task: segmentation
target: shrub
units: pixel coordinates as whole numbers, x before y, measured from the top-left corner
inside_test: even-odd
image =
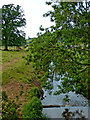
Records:
[[[30,93],[30,96],[29,97],[31,98],[35,96],[35,97],[40,98],[40,93],[38,87],[33,87],[32,89],[28,90],[28,93]]]
[[[38,99],[38,98],[34,96],[33,98],[32,96],[32,100],[31,98],[28,103],[24,105],[22,113],[23,113],[23,118],[29,118],[31,120],[39,120],[37,119],[42,120],[42,105],[40,99]]]

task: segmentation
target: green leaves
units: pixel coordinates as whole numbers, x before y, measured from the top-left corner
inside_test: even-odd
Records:
[[[44,31],[44,27],[43,29],[42,24],[39,29],[42,31]]]
[[[41,101],[36,97],[32,97],[34,98],[30,99],[28,103],[24,105],[23,110],[23,118],[27,118],[31,120],[35,120],[39,119],[42,120],[42,106]]]
[[[46,2],[47,5],[51,5],[53,3],[51,2]]]
[[[68,95],[65,95],[65,98],[63,99],[65,102],[69,102],[70,99],[69,99]]]
[[[34,63],[34,68],[37,78],[42,82],[42,86],[51,91],[53,85],[53,80],[59,81],[59,78],[55,78],[54,75],[56,73],[62,77],[60,86],[58,85],[60,90],[56,92],[58,93],[55,94],[66,93],[70,91],[75,91],[75,92],[83,95],[88,98],[89,98],[87,92],[88,94],[88,84],[87,80],[88,76],[88,69],[89,65],[88,60],[89,57],[88,56],[89,47],[85,47],[88,45],[89,39],[89,26],[88,13],[89,15],[88,11],[85,10],[89,8],[87,8],[82,4],[84,3],[77,3],[79,2],[73,3],[69,2],[65,3],[63,2],[61,2],[57,4],[53,4],[53,7],[51,3],[50,3],[54,10],[53,12],[51,11],[50,11],[43,15],[46,16],[50,16],[50,20],[51,18],[55,23],[55,25],[50,27],[51,29],[51,33],[49,28],[48,27],[45,33],[38,36],[38,38],[34,39],[34,42],[32,43],[31,50],[31,54],[33,51],[32,59],[33,57]],[[46,72],[48,73],[46,76]],[[53,63],[53,65],[50,64]],[[42,30],[42,25],[41,28]]]

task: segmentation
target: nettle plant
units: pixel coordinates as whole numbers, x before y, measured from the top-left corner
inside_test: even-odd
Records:
[[[62,84],[58,85],[59,90],[56,94],[64,93],[68,93],[69,91],[73,91],[76,93],[81,94],[85,97],[89,99],[88,91],[90,90],[90,85],[88,81],[89,77],[88,75],[89,67],[89,55],[88,57],[89,49],[89,23],[90,25],[89,18],[89,4],[87,1],[86,3],[80,2],[61,2],[55,3],[51,2],[47,2],[47,4],[52,6],[53,10],[54,11],[49,11],[43,15],[45,17],[50,16],[50,20],[56,24],[46,29],[44,29],[41,25],[39,30],[44,31],[43,35],[42,33],[38,33],[38,37],[34,39],[30,45],[30,53],[27,57],[27,61],[28,63],[33,62],[33,71],[37,77],[38,80],[41,81],[43,87],[52,91],[53,87],[52,81],[53,83],[54,74],[57,73],[61,78],[61,83]],[[50,65],[52,61],[54,65],[53,70]],[[57,81],[57,76],[56,79]]]

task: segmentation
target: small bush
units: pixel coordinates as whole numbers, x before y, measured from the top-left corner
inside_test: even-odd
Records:
[[[36,97],[32,97],[32,99],[30,99],[30,101],[26,104],[25,104],[22,112],[23,114],[23,118],[29,118],[31,120],[39,120],[37,119],[42,120],[42,105],[40,100]]]
[[[28,93],[30,93],[30,96],[29,97],[31,98],[35,96],[35,97],[40,98],[40,93],[38,87],[33,87],[32,89],[28,90]]]

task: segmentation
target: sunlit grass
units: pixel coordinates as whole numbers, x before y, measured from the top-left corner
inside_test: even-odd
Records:
[[[2,63],[9,62],[15,58],[20,57],[21,55],[21,57],[26,54],[27,54],[27,52],[22,50],[23,51],[2,51]]]
[[[26,65],[26,61],[24,57],[23,59],[22,56],[26,56],[28,54],[27,51],[18,51],[20,52],[14,51],[2,51],[2,61],[3,65],[1,66],[4,66],[2,73],[2,84],[5,84],[11,81],[11,80],[15,80],[19,82],[22,81],[20,82],[28,83],[32,83],[33,80],[35,76],[34,75],[32,72],[32,64],[28,65]]]

